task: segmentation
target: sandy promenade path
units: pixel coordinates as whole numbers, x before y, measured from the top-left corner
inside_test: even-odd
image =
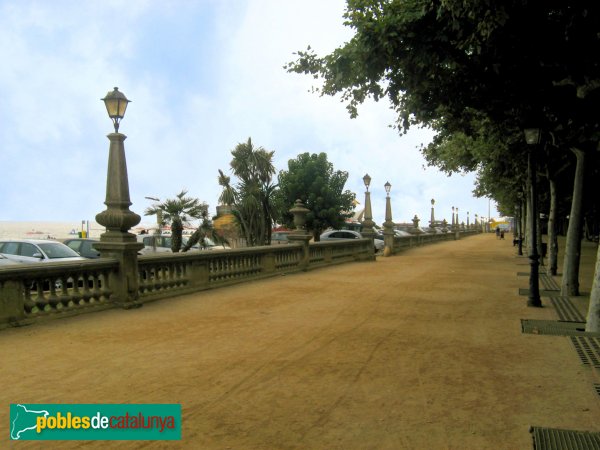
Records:
[[[377,257],[377,263],[352,263],[300,274],[289,275],[155,302],[136,310],[112,310],[0,332],[2,399],[0,420],[1,448],[182,448],[205,449],[531,449],[533,444],[528,430],[531,425],[600,432],[600,398],[593,388],[596,372],[582,365],[568,337],[521,334],[520,319],[558,319],[553,307],[543,298],[545,308],[526,308],[526,297],[517,296],[518,289],[527,287],[527,277],[516,277],[517,272],[529,270],[525,258],[518,258],[510,240],[499,240],[489,234],[412,249],[390,258]],[[183,440],[176,442],[8,442],[9,403],[182,403]],[[582,291],[589,292],[595,248],[583,245]]]

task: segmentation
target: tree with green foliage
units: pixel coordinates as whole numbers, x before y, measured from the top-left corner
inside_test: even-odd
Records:
[[[281,212],[282,222],[291,227],[293,223],[293,217],[288,210],[299,198],[309,210],[306,219],[306,227],[313,235],[315,241],[319,241],[320,235],[327,227],[341,228],[347,218],[351,217],[355,198],[355,194],[348,190],[343,190],[348,178],[348,172],[334,169],[333,164],[327,160],[327,153],[311,154],[307,153],[299,154],[296,159],[288,160],[288,170],[279,172],[279,203],[283,207]]]
[[[156,215],[163,221],[159,224],[160,228],[166,225],[171,225],[172,246],[171,248],[174,254],[180,251],[182,244],[183,226],[193,219],[200,219],[204,213],[208,209],[208,205],[196,198],[188,197],[186,190],[182,190],[175,198],[166,200],[147,208],[144,213],[147,216]]]
[[[273,204],[277,186],[273,181],[274,170],[273,161],[274,151],[268,151],[261,147],[255,148],[250,137],[247,142],[239,143],[232,152],[231,169],[238,182],[235,186],[231,184],[231,178],[219,170],[218,182],[224,188],[218,202],[232,206],[232,213],[236,219],[248,246],[267,245],[270,241],[271,231],[275,212]]]
[[[324,57],[319,57],[310,49],[298,53],[298,60],[287,65],[289,71],[309,74],[322,80],[321,95],[341,94],[352,116],[357,115],[357,107],[370,96],[376,100],[387,97],[396,111],[398,128],[405,132],[413,123],[429,126],[445,138],[459,132],[473,138],[473,119],[483,117],[495,126],[515,132],[504,135],[509,139],[522,139],[520,129],[534,126],[543,129],[562,154],[573,152],[578,157],[564,266],[569,266],[563,278],[563,295],[578,295],[578,246],[581,240],[582,192],[586,155],[593,154],[600,138],[600,110],[596,107],[600,96],[600,35],[597,30],[600,19],[600,4],[594,0],[576,2],[542,2],[534,0],[512,0],[493,5],[487,0],[349,0],[345,16],[346,24],[355,30],[355,35],[345,44]],[[508,160],[518,153],[525,154],[531,150],[522,144],[506,147],[509,151],[500,158]],[[501,181],[489,162],[475,159],[488,173],[487,183]]]

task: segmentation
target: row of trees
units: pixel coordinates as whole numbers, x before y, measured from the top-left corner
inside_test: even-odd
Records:
[[[401,133],[413,125],[426,126],[435,131],[435,139],[421,149],[428,163],[450,173],[472,171],[477,173],[476,195],[494,197],[504,214],[513,215],[523,196],[531,204],[531,189],[526,180],[528,149],[523,137],[524,128],[542,128],[544,139],[538,157],[539,200],[550,219],[550,250],[555,253],[554,236],[557,225],[568,220],[567,243],[563,266],[562,295],[579,295],[578,269],[584,217],[588,219],[586,228],[597,230],[599,205],[596,193],[599,167],[600,110],[597,105],[600,98],[600,3],[594,0],[568,1],[510,0],[492,3],[485,0],[348,0],[344,23],[355,31],[353,38],[326,56],[318,56],[311,48],[298,52],[298,58],[286,66],[289,72],[308,74],[323,81],[318,89],[322,95],[341,95],[352,117],[357,115],[359,105],[369,98],[387,98],[397,113],[396,126]],[[600,252],[586,324],[587,331],[600,331]]]
[[[231,171],[236,183],[220,169],[217,183],[224,188],[219,198],[219,204],[230,206],[241,234],[249,246],[265,245],[270,243],[273,224],[278,223],[291,228],[293,224],[293,217],[288,211],[299,198],[310,211],[307,216],[307,228],[318,242],[321,233],[329,227],[340,228],[353,213],[355,194],[344,189],[348,176],[347,172],[335,170],[325,153],[315,154],[304,153],[288,162],[288,170],[281,170],[275,182],[274,152],[254,145],[250,138],[246,142],[240,143],[232,150]],[[188,251],[192,246],[208,237],[217,242],[223,240],[216,232],[208,215],[208,205],[198,199],[187,196],[187,191],[183,190],[174,198],[156,204],[146,209],[145,215],[157,215],[162,225],[171,224],[172,252]],[[182,240],[183,225],[195,219],[201,219],[200,225],[184,246]]]

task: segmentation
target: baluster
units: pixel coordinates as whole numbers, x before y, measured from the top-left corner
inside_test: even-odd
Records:
[[[89,286],[88,273],[84,273],[76,277],[77,283],[81,280],[83,288],[83,293],[82,295],[84,302],[88,304],[93,303],[92,294],[91,289],[90,291]]]
[[[56,293],[56,283],[60,281],[62,287],[63,281],[52,277],[49,280],[49,291],[48,303],[53,311],[59,309],[63,306],[62,305],[59,298]]]
[[[33,309],[34,309],[36,305],[31,296],[31,282],[30,282],[26,280],[24,282],[23,280],[24,296],[24,309],[27,314],[31,313]]]
[[[72,280],[72,278],[68,278],[66,283],[61,281],[61,286],[59,298],[61,303],[61,309],[68,308],[72,298],[69,292],[68,287],[68,280]]]
[[[35,283],[36,283],[37,291],[37,296],[35,300],[35,303],[37,308],[39,312],[45,311],[47,304],[47,302],[44,295],[43,288],[43,283],[42,279],[37,279]]]
[[[92,288],[93,286],[92,292],[92,296],[96,302],[100,302],[101,300],[102,292],[100,288],[99,281],[99,276],[98,274],[94,274],[93,276],[92,274]]]

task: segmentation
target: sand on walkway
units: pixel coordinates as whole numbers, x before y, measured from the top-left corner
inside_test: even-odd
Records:
[[[488,234],[413,249],[376,262],[353,263],[162,300],[135,310],[113,310],[0,331],[1,370],[4,405],[0,410],[0,430],[8,440],[8,403],[182,403],[182,440],[177,442],[35,442],[11,443],[14,448],[81,448],[338,449],[531,449],[530,425],[600,432],[600,399],[593,388],[596,372],[582,365],[568,337],[521,334],[520,319],[558,319],[546,298],[542,309],[526,307],[526,298],[517,295],[518,289],[527,287],[527,277],[516,277],[517,271],[528,271],[525,258],[517,256],[511,242]],[[582,290],[588,292],[593,264],[582,261]],[[595,250],[584,247],[584,256]]]

